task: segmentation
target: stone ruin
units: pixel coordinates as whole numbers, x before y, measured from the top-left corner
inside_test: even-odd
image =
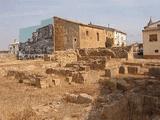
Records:
[[[44,88],[57,86],[61,85],[62,78],[69,84],[87,84],[93,83],[98,81],[103,86],[105,86],[105,90],[109,92],[95,98],[86,94],[66,94],[66,101],[81,104],[85,103],[87,100],[87,103],[93,103],[93,112],[88,120],[92,120],[94,119],[98,120],[98,116],[95,112],[100,114],[100,120],[158,120],[160,113],[160,80],[159,82],[160,74],[160,66],[152,66],[147,63],[139,63],[127,61],[126,58],[122,59],[117,59],[115,53],[107,49],[81,49],[83,50],[75,51],[71,50],[67,51],[61,51],[57,52],[53,55],[49,55],[44,58],[46,62],[55,62],[54,66],[45,66],[43,73],[37,73],[29,72],[25,71],[13,70],[8,71],[8,78],[9,76],[13,77],[21,83],[25,83],[33,85],[40,88]],[[132,78],[132,76],[138,76],[143,75],[148,76],[144,78]]]
[[[25,43],[20,43],[19,48],[19,59],[29,59],[34,58],[32,59],[39,57],[40,55],[43,56],[45,54],[52,54],[53,52],[54,45],[53,44],[53,27],[50,23],[50,25],[45,26],[36,30],[36,32],[33,32],[32,37],[33,38],[29,38],[28,41],[24,42]]]

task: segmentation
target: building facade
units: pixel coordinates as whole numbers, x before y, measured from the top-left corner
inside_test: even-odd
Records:
[[[112,46],[117,47],[121,46],[122,44],[126,45],[126,34],[115,29],[91,24],[85,24],[68,20],[62,18],[56,17],[54,17],[54,34],[55,48],[56,52],[58,50],[75,49],[82,48],[104,48],[109,46],[112,47]],[[116,31],[116,35],[115,33]]]
[[[19,42],[15,39],[13,43],[9,44],[9,53],[17,55],[19,51]]]
[[[142,30],[143,36],[143,44],[144,58],[154,58],[159,59],[160,57],[160,21],[154,22],[152,22],[151,18],[147,26],[145,26],[143,32]]]
[[[112,46],[117,47],[119,47],[126,46],[127,36],[127,34],[121,31],[114,29],[114,45]]]
[[[51,54],[55,51],[58,51],[70,49],[94,48],[117,47],[121,46],[124,41],[125,44],[125,39],[118,39],[123,35],[120,35],[124,32],[121,32],[115,29],[91,24],[85,24],[68,20],[62,18],[56,17],[55,17],[41,21],[41,24],[34,29],[28,30],[27,35],[28,37],[22,35],[26,33],[21,32],[22,37],[26,39],[25,41],[22,39],[22,43],[20,39],[20,52],[24,54]],[[127,38],[125,37],[123,36],[123,38]],[[32,31],[32,32],[29,31],[33,30]],[[125,32],[124,35],[126,35]]]

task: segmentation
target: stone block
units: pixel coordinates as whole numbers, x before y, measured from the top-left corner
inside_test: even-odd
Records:
[[[45,88],[49,87],[49,85],[46,80],[42,80],[38,79],[34,82],[36,82],[35,85],[36,87],[41,88]]]
[[[53,84],[56,86],[60,85],[61,81],[60,83],[60,79],[52,79]]]
[[[127,72],[127,68],[124,66],[120,66],[119,69],[119,74],[126,74]]]
[[[78,83],[85,83],[87,80],[87,73],[85,72],[78,72],[73,74],[73,77],[72,81]]]
[[[72,77],[66,77],[66,81],[70,84],[72,81]]]
[[[79,70],[82,71],[86,71],[86,72],[90,71],[90,66],[80,66]]]
[[[93,101],[93,97],[85,93],[82,93],[78,96],[77,101],[79,104],[90,103]]]
[[[117,76],[118,74],[118,69],[116,68],[108,68],[110,69],[105,69],[105,76],[111,78],[113,78]]]
[[[140,67],[136,66],[128,66],[127,69],[128,69],[128,73],[131,74],[138,74],[140,71]]]
[[[66,97],[66,101],[69,102],[76,103],[77,101],[78,95],[66,93],[65,95]]]

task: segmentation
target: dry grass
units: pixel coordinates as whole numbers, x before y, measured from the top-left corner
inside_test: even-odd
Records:
[[[8,120],[38,120],[42,119],[38,116],[36,114],[32,109],[33,108],[28,108],[24,109],[24,110],[19,112],[15,112],[9,115],[9,116]]]

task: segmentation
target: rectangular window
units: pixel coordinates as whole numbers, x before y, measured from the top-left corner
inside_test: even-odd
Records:
[[[97,33],[97,41],[99,41],[99,33]]]
[[[155,50],[155,53],[158,53],[159,51],[160,50]]]
[[[157,41],[157,34],[151,34],[153,35],[149,35],[149,41],[152,42]]]

